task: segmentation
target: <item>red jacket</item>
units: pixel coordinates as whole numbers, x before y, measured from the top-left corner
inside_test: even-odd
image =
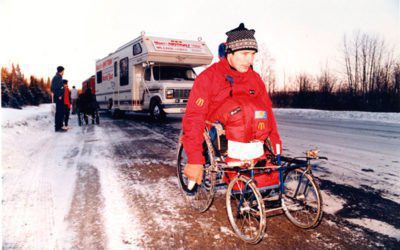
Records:
[[[69,108],[71,104],[70,101],[70,96],[69,89],[67,88],[63,88],[65,89],[64,92],[64,105],[68,106]]]
[[[204,164],[204,158],[202,154],[203,132],[206,125],[205,120],[213,122],[217,120],[224,122],[227,139],[243,142],[248,142],[255,139],[260,140],[270,139],[274,149],[276,144],[281,144],[280,138],[272,110],[272,104],[268,95],[264,84],[259,75],[250,68],[245,74],[232,69],[226,59],[222,60],[214,64],[201,73],[196,79],[190,94],[185,114],[182,124],[183,134],[182,141],[188,157],[188,163],[193,164]],[[227,117],[229,113],[235,114],[237,116],[233,118]],[[237,111],[239,106],[240,112]]]

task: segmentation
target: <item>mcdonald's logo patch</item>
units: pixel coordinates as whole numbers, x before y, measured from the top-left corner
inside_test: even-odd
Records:
[[[196,101],[196,105],[200,107],[202,107],[204,104],[204,99],[200,98],[199,97]]]
[[[258,128],[258,130],[264,130],[265,128],[265,123],[263,122],[259,122],[257,126]]]

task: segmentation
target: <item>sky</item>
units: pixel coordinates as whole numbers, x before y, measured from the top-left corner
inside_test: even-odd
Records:
[[[0,65],[10,67],[12,63],[19,63],[25,76],[52,77],[58,65],[64,65],[65,69],[64,78],[77,85],[95,73],[95,61],[114,51],[120,46],[138,37],[143,30],[147,35],[183,39],[196,40],[199,36],[206,42],[217,60],[218,45],[226,39],[225,32],[236,27],[243,21],[248,28],[256,30],[255,36],[259,44],[267,48],[275,63],[272,66],[277,73],[278,86],[287,77],[300,73],[317,74],[327,65],[339,73],[343,64],[342,45],[344,35],[350,36],[358,31],[381,37],[389,47],[393,47],[398,58],[400,54],[400,0],[246,0],[197,1],[183,0],[154,1],[104,0],[34,0],[0,0],[0,22],[1,26],[0,51]]]

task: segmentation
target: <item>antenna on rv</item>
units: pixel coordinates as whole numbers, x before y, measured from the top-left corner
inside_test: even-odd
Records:
[[[202,42],[202,37],[200,35],[198,38],[199,43],[201,40]]]
[[[145,36],[145,31],[141,31],[141,36]]]

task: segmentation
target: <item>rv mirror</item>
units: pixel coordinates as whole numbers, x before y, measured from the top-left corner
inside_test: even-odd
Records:
[[[147,63],[143,62],[145,63],[142,63],[142,67],[145,68],[147,67]]]

